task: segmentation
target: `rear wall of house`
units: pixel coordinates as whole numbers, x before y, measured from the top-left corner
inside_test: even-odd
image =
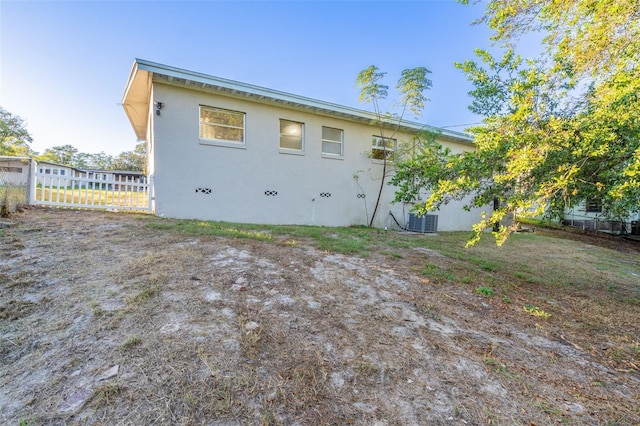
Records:
[[[154,182],[156,214],[169,217],[253,223],[318,225],[336,226],[365,225],[372,215],[379,188],[383,165],[370,157],[373,135],[379,135],[379,131],[371,126],[286,108],[173,86],[156,82],[153,88],[153,101],[162,103],[160,114],[153,117],[150,132],[153,136],[151,143],[152,154],[149,167]],[[199,138],[200,105],[245,113],[245,147],[221,146]],[[479,211],[464,212],[461,203],[451,203],[439,212],[439,230],[468,230],[479,218]],[[391,203],[394,196],[394,188],[385,184],[375,224],[379,227],[395,227],[390,211],[403,225],[411,206]],[[304,150],[298,154],[286,153],[279,149],[280,119],[304,123]],[[331,158],[322,154],[322,126],[344,130],[343,157]],[[398,143],[411,140],[411,135],[397,134]],[[463,149],[464,145],[450,144],[455,151]]]

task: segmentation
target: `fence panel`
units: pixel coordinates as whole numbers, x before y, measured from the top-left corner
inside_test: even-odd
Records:
[[[34,204],[46,206],[83,208],[92,209],[107,209],[146,212],[150,212],[149,193],[149,183],[140,182],[133,176],[116,176],[117,179],[105,179],[103,173],[103,178],[99,179],[77,176],[68,176],[49,174],[37,172],[35,176],[36,183]]]

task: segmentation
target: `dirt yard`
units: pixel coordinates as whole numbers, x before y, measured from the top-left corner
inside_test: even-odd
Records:
[[[277,235],[267,240],[198,235],[150,226],[170,222],[165,219],[125,214],[32,208],[10,219],[0,231],[0,424],[181,425],[436,425],[441,424],[486,425],[640,425],[640,253],[629,248],[614,250],[589,242],[520,234],[500,250],[489,243],[470,251],[452,251],[446,236],[366,234],[376,244],[365,256],[321,250],[312,240]],[[520,251],[524,263],[512,269],[508,256]],[[552,276],[562,277],[572,284],[545,282]]]

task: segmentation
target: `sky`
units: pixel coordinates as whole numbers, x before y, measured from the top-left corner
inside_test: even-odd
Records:
[[[135,57],[171,66],[370,111],[371,105],[359,103],[355,79],[359,71],[373,64],[386,72],[385,83],[393,89],[403,69],[424,66],[431,70],[432,89],[426,94],[430,99],[417,122],[463,132],[465,125],[481,121],[468,110],[471,85],[453,63],[474,58],[474,48],[490,48],[488,28],[470,23],[482,15],[486,2],[464,6],[453,0],[391,1],[120,1],[22,1],[0,0],[0,107],[23,118],[33,138],[32,148],[40,153],[53,146],[71,144],[81,152],[117,154],[135,149],[136,138],[120,102]],[[396,92],[390,90],[385,110],[392,110]]]

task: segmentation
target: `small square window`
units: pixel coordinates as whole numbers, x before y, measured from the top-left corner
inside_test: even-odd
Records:
[[[372,146],[371,157],[376,160],[382,160],[393,161],[394,157],[394,153],[396,148],[396,139],[382,137],[373,135],[372,140]]]
[[[591,213],[602,213],[602,204],[600,200],[594,199],[588,199],[586,202],[586,212]]]
[[[322,126],[322,154],[332,156],[343,156],[343,130],[334,128],[326,127]]]
[[[305,124],[284,119],[280,119],[280,139],[279,146],[281,150],[290,151],[297,151],[302,152],[304,148],[304,125]]]
[[[199,135],[200,139],[218,141],[237,144],[245,144],[245,113],[217,108],[200,106],[200,128]]]

